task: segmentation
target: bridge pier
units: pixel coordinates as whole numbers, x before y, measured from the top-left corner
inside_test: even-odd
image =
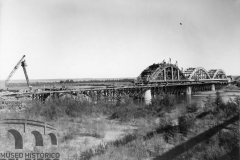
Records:
[[[186,89],[186,93],[187,95],[191,95],[192,91],[192,86],[187,86]]]
[[[211,87],[211,91],[215,91],[215,84],[212,84]]]
[[[149,89],[145,91],[144,94],[144,98],[145,104],[149,105],[151,102],[152,97],[151,93],[151,89]]]

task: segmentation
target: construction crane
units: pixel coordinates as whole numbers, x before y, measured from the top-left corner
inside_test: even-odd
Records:
[[[26,69],[27,64],[26,66],[26,61],[24,60],[25,56],[24,54],[23,56],[20,60],[16,65],[8,77],[5,82],[6,87],[8,87],[9,81],[10,79],[18,68],[20,64],[22,64],[20,65],[24,68],[23,69],[27,83],[28,86],[31,91],[31,87],[29,83],[29,80]]]

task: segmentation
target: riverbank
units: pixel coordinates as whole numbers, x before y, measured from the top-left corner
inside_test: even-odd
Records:
[[[224,86],[223,90],[229,91],[233,90],[236,91],[240,90],[240,86],[234,85],[229,85],[225,87]]]
[[[233,111],[231,108],[239,107],[239,99],[234,100],[225,105],[224,101],[220,106],[216,101],[216,98],[206,100],[203,107],[195,103],[176,103],[176,97],[169,95],[165,95],[160,99],[153,99],[151,105],[138,105],[134,104],[131,98],[125,97],[121,103],[100,102],[96,104],[89,102],[83,102],[68,98],[64,99],[51,99],[43,103],[38,101],[26,102],[24,106],[20,107],[13,104],[11,107],[7,106],[1,109],[0,115],[1,119],[10,118],[32,119],[49,123],[57,128],[58,146],[54,147],[50,145],[45,145],[42,147],[35,147],[33,139],[27,142],[27,148],[23,148],[23,152],[54,152],[58,151],[63,159],[130,159],[145,159],[161,155],[170,150],[196,136],[202,132],[208,130],[209,126],[213,127],[215,122],[220,122],[231,117],[231,113],[238,113],[238,110]],[[13,139],[3,135],[5,138],[3,143],[8,141],[13,142],[8,147],[0,148],[1,151],[13,151],[14,143]],[[217,119],[215,119],[219,113],[215,111],[218,105],[222,111],[221,113],[226,113],[227,117],[223,114]],[[214,145],[214,148],[218,151],[222,150],[221,146]],[[228,110],[222,109],[228,105],[232,107]],[[228,152],[228,150],[224,150],[222,154]],[[205,148],[207,149],[208,144],[204,144]],[[28,138],[32,139],[31,133]],[[199,155],[205,152],[200,151]],[[216,154],[211,151],[210,154]],[[189,126],[189,128],[183,128]],[[234,138],[232,140],[237,141]]]
[[[194,92],[193,96],[194,95],[203,95],[216,94],[217,92],[221,93],[228,92],[240,92],[240,88],[228,89],[230,88],[224,88],[224,89],[213,91],[208,91]]]

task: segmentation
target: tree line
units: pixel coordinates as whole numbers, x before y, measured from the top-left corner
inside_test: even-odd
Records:
[[[94,83],[109,82],[131,82],[135,80],[133,79],[113,79],[99,80],[85,80],[75,81],[71,79],[67,79],[69,80],[60,80],[60,83]]]

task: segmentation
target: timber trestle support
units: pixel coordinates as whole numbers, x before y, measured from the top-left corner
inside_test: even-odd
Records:
[[[113,88],[102,88],[74,90],[49,91],[45,91],[33,93],[29,93],[33,100],[37,99],[38,100],[45,101],[49,98],[51,97],[60,98],[64,95],[70,95],[69,97],[74,99],[78,99],[79,95],[82,97],[92,101],[92,102],[96,102],[104,100],[105,101],[115,101],[123,99],[121,98],[127,96],[134,99],[140,99],[145,98],[146,94],[144,93],[149,92],[153,98],[163,94],[171,94],[175,95],[186,94],[191,94],[195,92],[207,91],[211,91],[220,89],[224,86],[228,84],[226,83],[218,83],[214,82],[216,83],[199,83],[181,84],[157,85],[132,86],[119,87]]]

